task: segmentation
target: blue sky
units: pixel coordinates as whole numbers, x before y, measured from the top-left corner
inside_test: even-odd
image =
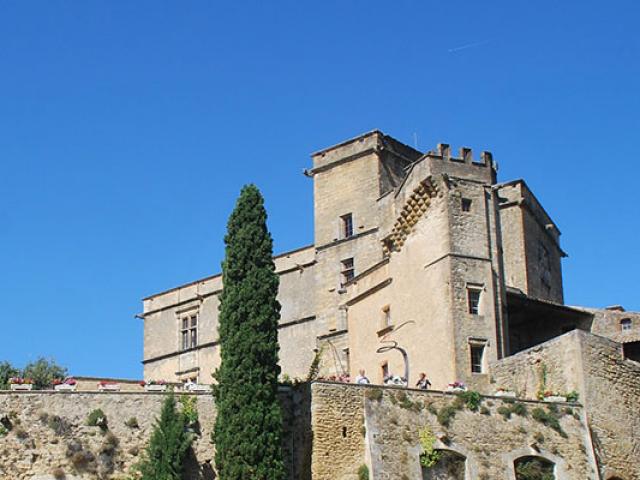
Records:
[[[639,175],[640,49],[637,2],[476,2],[392,1],[168,2],[169,1],[0,2],[0,242],[2,344],[0,357],[20,366],[40,355],[53,356],[77,375],[140,377],[142,352],[141,297],[219,271],[225,222],[243,183],[254,182],[264,191],[277,253],[313,242],[312,183],[300,173],[309,165],[311,152],[375,128],[426,151],[440,142],[492,151],[500,166],[499,180],[524,178],[563,232],[566,303],[599,306],[618,304],[640,311],[637,276],[640,260],[637,185]]]

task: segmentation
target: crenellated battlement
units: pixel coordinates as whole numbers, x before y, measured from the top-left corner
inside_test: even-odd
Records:
[[[487,151],[483,151],[481,152],[479,161],[475,161],[473,157],[473,152],[471,148],[465,147],[460,147],[458,156],[452,156],[452,150],[450,145],[445,143],[439,143],[435,151],[434,150],[428,151],[425,155],[432,158],[459,163],[477,166],[489,167],[495,170],[497,169],[491,153]]]

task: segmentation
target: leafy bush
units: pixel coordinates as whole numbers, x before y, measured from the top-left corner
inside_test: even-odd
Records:
[[[195,425],[198,421],[197,397],[192,395],[180,395],[180,402],[182,406],[182,414],[187,424],[191,426]]]
[[[443,426],[448,427],[455,416],[457,409],[453,406],[449,405],[441,408],[437,415],[437,419],[439,423]]]
[[[9,431],[5,426],[0,424],[0,437],[2,437],[7,435]]]
[[[440,459],[440,452],[435,449],[435,444],[436,438],[434,434],[428,426],[427,426],[419,431],[420,444],[422,448],[423,452],[420,456],[420,462],[422,466],[429,468],[434,466]]]
[[[501,405],[503,406],[498,407],[497,409],[497,413],[503,416],[504,419],[507,420],[511,418],[512,409],[507,406]]]
[[[87,419],[87,426],[97,426],[104,430],[108,429],[107,418],[104,412],[100,409],[94,409],[89,415]]]
[[[467,391],[458,394],[459,398],[463,400],[465,405],[469,410],[474,411],[478,410],[482,401],[482,398],[479,392],[471,390]]]
[[[383,393],[382,389],[374,387],[370,387],[365,390],[365,397],[370,400],[380,401],[383,397]]]
[[[512,405],[511,409],[512,413],[514,413],[519,416],[523,417],[527,417],[528,411],[526,407],[523,403],[516,403]]]
[[[532,410],[531,414],[534,419],[542,424],[551,428],[561,435],[564,439],[568,436],[563,430],[559,422],[557,414],[557,409],[556,412],[551,410],[548,412],[543,409],[539,407]]]
[[[358,478],[358,480],[369,480],[369,471],[367,465],[363,464],[359,467],[359,468],[357,472]]]
[[[568,402],[577,402],[579,398],[579,393],[576,391],[574,390],[566,394],[566,398]]]

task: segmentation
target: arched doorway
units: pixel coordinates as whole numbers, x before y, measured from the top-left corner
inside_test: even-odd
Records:
[[[537,456],[525,456],[519,458],[514,461],[515,475],[516,480],[555,480],[555,464],[549,460],[545,458]]]
[[[466,472],[466,457],[459,453],[451,450],[441,449],[436,451],[438,454],[438,460],[432,467],[422,467],[422,480],[465,480]]]

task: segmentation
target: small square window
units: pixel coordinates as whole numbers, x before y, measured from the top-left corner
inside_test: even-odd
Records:
[[[461,201],[461,210],[464,212],[470,212],[472,203],[472,200],[467,198],[462,198]]]
[[[471,373],[483,373],[484,369],[483,363],[484,359],[484,353],[485,345],[481,344],[470,344],[471,368]]]
[[[621,330],[624,331],[628,331],[632,330],[632,324],[631,319],[627,318],[626,319],[622,319],[620,322]]]
[[[479,288],[467,288],[468,304],[468,313],[475,315],[479,315],[479,311],[481,291]]]
[[[353,217],[351,213],[339,217],[341,218],[342,238],[349,238],[353,236]]]
[[[342,269],[341,273],[342,277],[342,283],[344,284],[350,281],[355,277],[354,260],[353,258],[349,258],[341,261]]]

